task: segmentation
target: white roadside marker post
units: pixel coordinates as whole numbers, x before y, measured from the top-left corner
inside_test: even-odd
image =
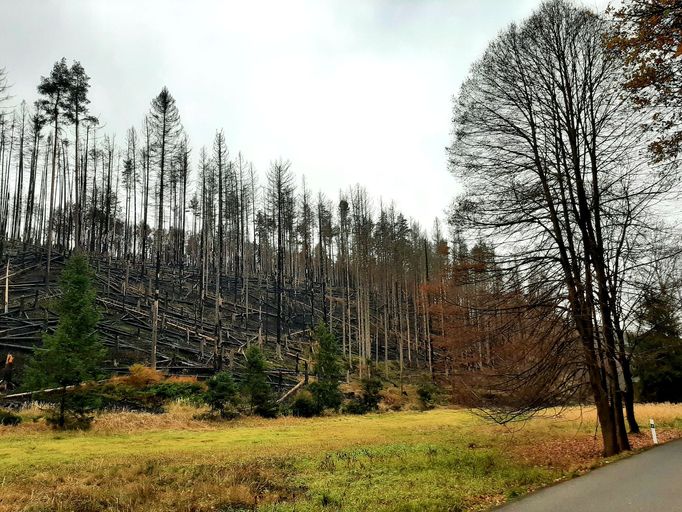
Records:
[[[655,426],[654,420],[651,417],[650,420],[650,426],[653,442],[654,445],[658,444],[658,441]]]

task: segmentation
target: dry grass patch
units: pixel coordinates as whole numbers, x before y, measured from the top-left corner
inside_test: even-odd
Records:
[[[124,464],[88,464],[79,471],[68,474],[39,473],[28,483],[15,482],[0,495],[0,512],[8,512],[17,510],[94,512],[99,511],[202,511],[255,509],[258,505],[295,500],[299,490],[287,483],[286,472],[292,465],[284,460],[253,460],[246,463],[231,463],[209,458],[203,463],[190,463],[178,466],[176,460],[160,457]]]
[[[592,407],[572,407],[565,409],[549,410],[524,424],[505,430],[506,449],[527,463],[540,466],[558,468],[568,473],[580,473],[603,463],[601,436],[598,427],[596,409]],[[649,418],[655,418],[659,443],[664,443],[682,437],[682,404],[636,404],[636,414],[640,428],[640,434],[629,434],[632,450],[637,451],[654,446],[649,427]]]
[[[572,408],[547,414],[509,428],[492,425],[469,411],[442,408],[427,412],[408,412],[315,418],[243,419],[230,422],[203,422],[193,418],[199,410],[178,402],[166,414],[112,413],[99,416],[91,432],[59,433],[44,430],[40,423],[0,429],[0,511],[122,511],[145,510],[156,512],[260,509],[268,511],[375,510],[482,510],[529,491],[583,471],[602,462],[599,433],[595,439],[596,416],[591,408]],[[649,445],[648,416],[656,419],[660,441],[682,435],[682,406],[665,404],[637,407],[644,433],[631,439],[636,449]],[[21,414],[35,414],[35,408]]]
[[[196,419],[197,415],[208,411],[208,407],[201,408],[182,402],[174,402],[166,407],[166,412],[162,414],[123,411],[106,413],[97,415],[93,423],[92,432],[115,434],[151,431],[189,429],[194,430],[215,430],[222,427],[214,423]]]

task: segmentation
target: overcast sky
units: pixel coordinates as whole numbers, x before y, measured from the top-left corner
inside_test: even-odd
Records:
[[[401,211],[430,228],[435,217],[442,214],[459,187],[447,171],[445,148],[449,144],[451,101],[471,65],[500,30],[530,14],[541,0],[274,0],[270,1],[76,0],[3,0],[0,40],[0,67],[6,67],[15,100],[34,101],[40,76],[48,74],[54,62],[62,57],[80,61],[91,78],[92,110],[122,142],[126,128],[139,125],[153,98],[165,84],[175,97],[196,156],[202,144],[210,148],[215,130],[223,127],[232,155],[239,151],[264,175],[270,161],[279,158],[289,159],[299,181],[304,174],[309,185],[336,200],[339,190],[360,182],[376,200],[395,201]],[[585,5],[603,9],[607,0],[586,0]]]

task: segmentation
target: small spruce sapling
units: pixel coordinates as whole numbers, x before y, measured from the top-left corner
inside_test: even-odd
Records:
[[[278,410],[277,404],[274,399],[272,390],[267,378],[266,368],[267,364],[262,352],[257,346],[253,345],[245,352],[246,360],[246,364],[244,376],[244,380],[241,386],[242,393],[248,401],[249,407],[251,412],[264,417],[276,417]]]
[[[229,372],[224,371],[217,374],[210,379],[207,383],[208,388],[205,395],[205,399],[212,411],[219,413],[221,418],[231,419],[238,416],[238,389],[232,376]]]
[[[314,368],[317,378],[317,382],[311,384],[309,388],[313,396],[317,408],[319,412],[325,409],[339,410],[343,399],[341,391],[339,389],[339,381],[341,377],[341,364],[339,347],[335,337],[328,329],[324,323],[319,323],[315,331],[315,336],[318,345],[318,349],[314,359]]]
[[[30,390],[38,390],[51,387],[60,387],[58,411],[55,423],[60,428],[65,428],[68,413],[78,415],[83,419],[86,405],[79,393],[67,393],[67,388],[97,378],[106,352],[98,337],[97,326],[100,314],[95,304],[96,293],[92,283],[92,270],[85,256],[77,252],[67,261],[60,278],[61,297],[56,307],[59,317],[58,323],[54,334],[44,334],[42,347],[37,349],[25,372],[24,387]]]

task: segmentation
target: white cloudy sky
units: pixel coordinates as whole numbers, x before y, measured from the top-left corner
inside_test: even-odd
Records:
[[[451,100],[472,64],[492,38],[509,23],[527,16],[541,0],[273,0],[269,1],[151,0],[3,0],[0,40],[0,67],[6,67],[15,100],[34,101],[37,82],[61,56],[81,61],[91,79],[92,109],[121,140],[126,128],[140,124],[152,98],[165,84],[176,98],[185,127],[196,150],[203,144],[210,147],[215,130],[223,127],[233,154],[240,150],[264,174],[270,161],[281,157],[292,161],[292,169],[312,186],[335,198],[339,189],[361,182],[377,200],[395,201],[400,209],[429,228],[457,191],[457,184],[447,171],[444,147],[449,143]],[[602,9],[608,0],[585,0],[586,5]]]

